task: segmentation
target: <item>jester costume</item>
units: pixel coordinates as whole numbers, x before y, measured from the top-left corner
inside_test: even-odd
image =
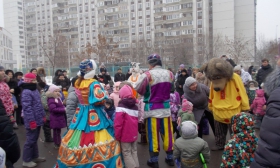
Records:
[[[104,100],[107,98],[104,89],[99,82],[91,78],[95,75],[96,63],[92,60],[84,60],[80,65],[80,76],[84,76],[84,79],[75,83],[76,93],[79,100],[79,104],[75,114],[69,127],[69,131],[65,135],[62,140],[58,155],[57,162],[55,168],[69,168],[67,167],[76,168],[123,168],[124,166],[121,157],[121,151],[119,142],[115,140],[114,135],[113,123],[107,116],[103,109]],[[88,68],[93,70],[87,73]]]

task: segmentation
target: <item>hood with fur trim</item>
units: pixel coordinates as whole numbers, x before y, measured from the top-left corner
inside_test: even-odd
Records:
[[[47,90],[46,95],[49,99],[50,98],[55,98],[55,99],[63,97],[62,96],[60,92],[58,95],[57,95],[52,92],[48,91]]]
[[[45,71],[43,67],[38,67],[37,70],[37,76],[38,74],[41,78],[42,76],[45,77],[46,75]]]

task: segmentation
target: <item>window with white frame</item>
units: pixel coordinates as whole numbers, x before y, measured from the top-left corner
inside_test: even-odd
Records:
[[[150,2],[146,2],[146,7],[150,7]]]
[[[141,27],[139,27],[139,32],[143,32],[143,28]]]
[[[138,11],[138,16],[142,16],[143,12],[142,11]]]
[[[131,25],[134,26],[135,24],[135,20],[131,20]]]
[[[198,25],[202,25],[202,19],[199,19],[198,21]]]
[[[202,2],[197,2],[197,8],[202,8]]]
[[[139,19],[139,24],[143,24],[143,19]]]
[[[142,9],[143,5],[142,7],[142,3],[138,3],[138,9]]]
[[[150,26],[147,26],[146,29],[146,31],[150,31],[151,30]]]
[[[202,17],[202,11],[198,11],[197,14],[198,17]]]
[[[131,29],[132,33],[135,33],[135,28],[133,28]]]
[[[150,10],[146,10],[146,15],[151,15],[151,11]]]

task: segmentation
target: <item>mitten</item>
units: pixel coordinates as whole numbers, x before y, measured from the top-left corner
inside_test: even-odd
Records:
[[[35,129],[37,128],[37,125],[35,121],[32,121],[28,124],[30,125],[30,129],[34,130]]]

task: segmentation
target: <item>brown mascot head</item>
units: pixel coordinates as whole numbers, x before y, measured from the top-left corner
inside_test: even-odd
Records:
[[[232,78],[233,74],[233,68],[229,62],[224,60],[220,58],[212,58],[209,62],[202,66],[201,71],[204,71],[206,76],[212,83],[213,89],[216,91],[220,91],[224,89],[226,85],[227,82]]]

